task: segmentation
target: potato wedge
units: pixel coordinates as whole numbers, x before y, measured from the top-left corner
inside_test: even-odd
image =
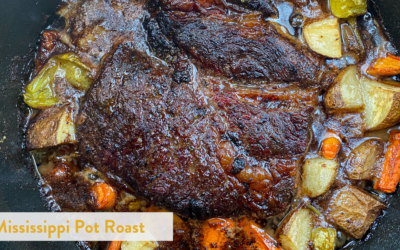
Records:
[[[364,103],[358,73],[357,66],[350,66],[342,71],[337,77],[327,92],[324,99],[326,108],[330,112],[358,112],[364,110]]]
[[[328,191],[330,187],[333,183],[336,177],[338,170],[338,162],[335,160],[329,160],[322,158],[317,158],[307,159],[303,167],[302,182],[302,187],[303,193],[310,197],[316,197]]]
[[[153,250],[157,248],[158,246],[157,242],[149,241],[123,241],[121,244],[121,250]]]
[[[376,139],[371,139],[362,143],[353,150],[350,154],[346,163],[346,168],[345,166],[346,173],[349,179],[360,180],[370,180],[372,176],[371,175],[371,170],[379,158],[383,156],[384,147],[384,143],[380,140]]]
[[[53,107],[46,110],[39,114],[38,118],[31,124],[27,131],[26,137],[26,141],[28,150],[39,149],[70,143],[76,143],[75,128],[75,124],[72,117],[72,112],[71,108],[65,107],[61,108],[57,107]]]
[[[319,20],[315,21],[309,24],[306,24],[304,28],[304,37],[308,45],[311,49],[317,53],[330,58],[338,58],[342,57],[342,44],[340,28],[339,22],[336,17],[332,17]]]
[[[386,206],[365,192],[355,187],[349,185],[335,191],[328,205],[327,212],[327,216],[328,220],[335,224],[345,232],[354,238],[358,239],[362,238],[381,211]]]
[[[279,230],[279,238],[278,240],[282,246],[286,250],[304,250],[309,249],[309,243],[311,239],[311,234],[313,227],[313,219],[314,215],[312,211],[308,209],[300,209],[290,214],[288,219],[286,217],[281,226],[281,230]]]
[[[316,228],[312,230],[313,249],[318,250],[334,250],[335,248],[336,230],[332,228]]]
[[[369,78],[361,78],[361,84],[363,91],[363,95],[365,102],[364,117],[365,115],[365,124],[368,131],[377,130],[390,127],[394,125],[400,121],[400,84],[394,81],[380,82],[368,79]]]

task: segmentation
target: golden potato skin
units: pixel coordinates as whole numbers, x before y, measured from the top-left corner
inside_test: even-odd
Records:
[[[325,106],[329,113],[346,112],[359,112],[363,110],[365,105],[363,99],[361,92],[361,88],[358,73],[357,66],[350,66],[345,69],[340,72],[340,73],[335,79],[333,83],[327,91],[324,98]]]
[[[400,121],[400,109],[398,108],[400,105],[400,88],[398,83],[393,81],[387,81],[381,82],[372,80],[365,78],[361,78],[361,85],[363,90],[365,101],[365,110],[364,108],[365,123],[368,131],[373,131],[391,127]]]
[[[27,149],[29,150],[46,148],[68,143],[76,143],[75,132],[75,125],[73,120],[71,108],[65,106],[63,107],[59,107],[55,106],[41,112],[35,120],[35,121],[31,123],[27,131],[26,137],[26,141]]]
[[[310,49],[319,54],[325,56],[329,58],[338,58],[342,57],[342,42],[339,21],[336,17],[332,17],[322,18],[316,19],[305,23],[303,31],[303,35],[307,44]]]
[[[336,109],[341,109],[345,107],[345,104],[342,98],[342,96],[340,92],[340,81],[336,80],[340,77],[338,76],[328,90],[324,97],[325,107],[327,107],[327,110],[331,113]]]
[[[303,166],[302,181],[302,189],[303,193],[309,197],[314,198],[328,191],[336,178],[338,172],[339,166],[337,160],[328,160],[322,157],[307,159]]]
[[[368,194],[353,186],[347,185],[335,191],[328,205],[326,213],[328,220],[336,225],[345,232],[354,238],[361,239],[384,207],[385,205]]]
[[[284,249],[295,250],[311,250],[309,242],[311,241],[311,234],[313,227],[313,223],[315,219],[315,215],[310,209],[299,207],[290,212],[281,223],[277,230],[278,242],[282,245]]]
[[[372,178],[371,171],[378,159],[384,156],[383,155],[384,148],[384,144],[381,140],[375,139],[371,139],[362,143],[353,150],[350,154],[347,159],[345,170],[347,175],[349,179],[360,180],[369,180]]]

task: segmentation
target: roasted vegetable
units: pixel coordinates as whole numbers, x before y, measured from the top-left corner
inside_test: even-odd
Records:
[[[223,249],[223,247],[227,241],[228,240],[227,236],[227,232],[228,230],[232,230],[234,227],[234,221],[230,219],[217,218],[213,218],[208,220],[204,222],[202,231],[203,237],[201,244],[202,245],[202,249]]]
[[[385,205],[368,194],[364,191],[362,191],[355,187],[348,185],[334,192],[332,197],[329,202],[326,215],[328,219],[352,237],[358,239],[362,238]]]
[[[338,162],[335,160],[329,160],[322,158],[313,158],[311,159],[307,159],[303,167],[302,182],[302,187],[303,193],[310,197],[316,197],[328,191],[330,187],[333,183],[337,174],[338,170]]]
[[[371,177],[371,170],[374,165],[381,156],[383,155],[384,145],[382,141],[375,139],[371,139],[362,143],[353,150],[350,154],[347,160],[345,169],[348,177],[355,180],[369,180]]]
[[[72,111],[70,107],[53,107],[53,108],[46,110],[39,114],[37,118],[30,125],[27,131],[26,138],[26,143],[28,150],[36,149],[40,149],[70,143],[76,143],[75,126],[73,120],[73,116]]]
[[[373,76],[381,77],[394,76],[400,74],[400,57],[397,57],[392,54],[386,54],[388,55],[384,58],[378,58],[373,65],[372,65],[367,69],[367,73]]]
[[[123,241],[121,244],[121,250],[153,250],[157,248],[158,246],[157,242],[149,241]]]
[[[92,189],[94,198],[95,198],[95,205],[96,209],[107,209],[112,207],[115,205],[116,201],[117,194],[115,188],[105,183],[96,183],[93,187]]]
[[[350,66],[342,71],[337,77],[326,93],[324,100],[326,108],[331,112],[358,112],[364,110],[364,103],[358,73],[357,66]]]
[[[40,109],[44,109],[60,103],[60,99],[55,90],[54,81],[56,77],[65,78],[72,87],[83,92],[89,88],[92,81],[90,74],[90,69],[82,63],[74,53],[67,53],[52,57],[45,65],[39,73],[25,88],[24,99],[25,103],[34,108]]]
[[[352,17],[347,20],[347,21],[350,26],[355,37],[357,41],[358,47],[360,51],[359,50],[359,55],[360,57],[364,57],[365,53],[365,49],[363,41],[361,37],[361,35],[358,28],[358,24],[356,18],[357,17]]]
[[[304,250],[309,249],[308,246],[311,239],[311,232],[313,228],[313,213],[308,209],[300,209],[295,211],[288,215],[289,217],[285,218],[282,224],[278,230],[279,240],[282,246],[286,250]]]
[[[394,125],[400,121],[400,109],[398,108],[400,104],[400,85],[396,82],[392,81],[380,82],[371,80],[366,78],[361,78],[361,84],[364,98],[365,102],[364,117],[366,127],[369,131],[373,130],[377,130],[390,127]]]
[[[37,52],[36,58],[35,69],[35,73],[38,73],[54,50],[60,37],[60,33],[58,31],[52,30],[45,30],[42,34],[41,43]]]
[[[338,58],[342,57],[342,45],[340,28],[339,24],[338,19],[333,17],[315,21],[309,24],[304,27],[304,37],[309,47],[315,52],[330,58]]]
[[[334,250],[335,248],[336,230],[331,228],[316,228],[312,230],[312,234],[313,248],[315,250]]]
[[[141,202],[140,200],[137,200],[130,202],[128,205],[129,212],[138,212],[141,207]]]
[[[353,59],[352,64],[354,64],[358,62],[364,57],[365,53],[365,49],[358,30],[356,24],[354,28],[353,26],[348,23],[343,23],[341,26],[342,31],[343,49],[344,53],[345,51],[345,56],[349,59]]]
[[[109,246],[108,249],[109,250],[120,250],[121,248],[121,241],[112,241]]]
[[[151,205],[151,206],[147,208],[144,212],[169,212],[168,210],[161,208],[159,208],[153,205]],[[174,225],[175,227],[175,224],[183,223],[183,221],[179,216],[174,213],[173,215],[173,219]]]
[[[340,149],[341,145],[341,141],[337,138],[332,136],[327,138],[322,141],[321,150],[321,155],[326,159],[331,160],[335,159]]]
[[[400,179],[400,131],[396,130],[390,132],[390,138],[389,145],[386,152],[384,164],[382,172],[378,180],[374,186],[375,189],[383,191],[387,193],[391,193],[395,192],[395,191]]]
[[[281,249],[277,247],[275,241],[262,229],[254,222],[248,219],[249,218],[244,218],[239,221],[238,225],[247,233],[247,237],[251,239],[248,244],[245,244],[245,249],[273,250],[277,250]]]
[[[353,16],[357,16],[365,14],[367,11],[367,0],[330,0],[330,4],[331,10],[333,14],[334,15],[339,18],[347,18]]]

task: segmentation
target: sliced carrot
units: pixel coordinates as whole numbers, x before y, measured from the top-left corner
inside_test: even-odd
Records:
[[[53,169],[50,172],[47,177],[48,179],[52,179],[53,181],[64,182],[70,180],[71,180],[72,174],[71,167],[66,163],[57,163]]]
[[[245,245],[246,249],[272,250],[279,250],[282,248],[277,247],[275,241],[262,229],[254,222],[248,219],[249,218],[244,218],[239,221],[239,226],[246,232],[248,236],[255,240],[255,241],[251,240],[251,242],[255,242],[250,245],[247,244]]]
[[[39,53],[36,64],[36,72],[38,72],[43,65],[45,61],[43,57],[44,56],[48,59],[56,44],[57,39],[59,38],[60,34],[58,31],[49,30],[45,31],[44,31],[42,35],[42,39],[41,43],[40,50],[43,53]]]
[[[224,249],[224,246],[228,239],[227,236],[228,230],[234,227],[234,221],[230,219],[217,218],[213,218],[208,220],[204,222],[202,232],[204,237],[202,241],[202,249],[206,250],[207,249],[213,249],[217,250],[220,249]]]
[[[121,248],[121,241],[112,241],[109,246],[108,250],[120,250]]]
[[[322,142],[321,150],[322,156],[326,159],[332,160],[332,159],[336,158],[337,155],[340,149],[341,143],[341,141],[335,137],[331,137],[324,139]]]
[[[373,76],[392,76],[400,74],[400,57],[397,57],[392,54],[386,54],[388,55],[384,58],[378,58],[374,64],[367,69],[367,73]]]
[[[60,34],[58,31],[48,30],[46,31],[44,31],[42,35],[42,46],[47,50],[52,50],[55,46],[55,41],[59,38]]]
[[[161,208],[158,207],[152,204],[152,205],[144,210],[146,212],[169,212],[168,210]]]
[[[115,188],[105,183],[96,183],[92,189],[94,193],[94,195],[96,202],[95,207],[96,205],[96,209],[107,209],[112,207],[115,205],[116,201],[117,194]]]
[[[384,191],[382,192],[391,193],[395,192],[397,186],[400,180],[400,131],[396,130],[390,132],[390,138],[389,145],[386,152],[384,164],[382,172],[380,177],[374,185],[374,189]]]

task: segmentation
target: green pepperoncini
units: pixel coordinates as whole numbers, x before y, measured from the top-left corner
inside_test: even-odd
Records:
[[[74,53],[65,53],[53,57],[46,63],[42,69],[26,87],[23,95],[25,103],[33,108],[40,109],[45,109],[61,102],[54,91],[54,80],[56,76],[65,78],[68,83],[74,88],[81,91],[86,91],[90,86],[92,81],[89,68],[79,60],[78,56]]]

